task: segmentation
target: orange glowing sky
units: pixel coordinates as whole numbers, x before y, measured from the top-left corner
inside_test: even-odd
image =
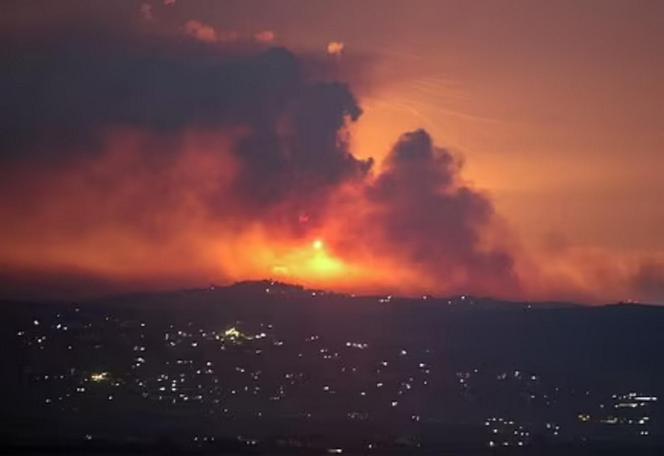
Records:
[[[464,164],[454,189],[467,184],[491,198],[497,216],[488,242],[512,249],[523,285],[516,288],[480,284],[474,292],[525,298],[581,299],[589,302],[629,298],[664,301],[664,153],[664,3],[653,1],[472,2],[431,0],[303,1],[175,1],[147,1],[65,3],[55,11],[46,1],[30,7],[13,5],[14,13],[0,19],[0,29],[35,35],[55,24],[109,21],[158,37],[178,34],[224,46],[247,37],[265,46],[283,46],[303,55],[335,59],[339,78],[349,82],[365,113],[347,131],[350,150],[358,159],[375,158],[373,179],[377,179],[389,152],[402,132],[425,128],[437,144],[448,149]],[[387,241],[365,250],[379,234],[347,232],[367,205],[347,203],[359,200],[353,188],[341,188],[330,203],[335,210],[296,236],[277,225],[258,224],[236,228],[230,220],[213,220],[196,201],[202,195],[225,184],[234,172],[234,161],[209,151],[228,149],[227,138],[244,133],[188,129],[179,158],[156,171],[140,157],[142,147],[161,147],[149,133],[118,129],[105,136],[105,153],[99,161],[80,162],[55,169],[40,163],[23,163],[4,170],[7,188],[40,188],[40,197],[22,199],[21,192],[0,196],[0,215],[11,222],[2,229],[0,265],[10,275],[48,274],[57,270],[138,288],[146,283],[163,288],[175,282],[184,286],[271,276],[308,285],[364,292],[442,293],[460,291],[401,256],[376,253],[391,250]],[[144,203],[151,206],[149,221],[136,215],[133,203],[144,188],[164,184],[175,191],[164,199],[152,194]],[[173,226],[151,237],[150,224]],[[120,190],[109,195],[101,180]],[[450,274],[449,284],[466,283]]]

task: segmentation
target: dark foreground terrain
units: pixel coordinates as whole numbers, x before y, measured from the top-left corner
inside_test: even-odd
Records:
[[[664,308],[629,304],[589,308],[559,303],[513,303],[468,297],[400,299],[385,296],[359,297],[326,293],[270,282],[251,282],[224,288],[126,296],[83,302],[4,302],[2,378],[0,452],[19,454],[399,454],[478,455],[482,454],[605,455],[664,454],[664,419],[661,401],[664,394]]]

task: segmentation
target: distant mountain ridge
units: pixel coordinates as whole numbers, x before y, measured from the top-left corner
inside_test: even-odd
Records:
[[[424,303],[445,306],[460,306],[479,309],[519,308],[528,309],[611,308],[644,308],[661,307],[660,303],[618,302],[595,305],[584,304],[567,301],[546,301],[512,300],[489,297],[479,297],[471,295],[455,295],[445,296],[423,295],[418,297],[380,294],[358,294],[306,287],[304,285],[269,279],[261,280],[245,280],[223,285],[212,284],[204,288],[189,288],[153,291],[140,291],[108,294],[99,297],[75,299],[38,299],[31,297],[24,299],[16,298],[0,299],[0,303],[53,302],[102,303],[124,301],[145,298],[174,298],[186,296],[235,296],[240,295],[309,298],[333,297],[339,299],[348,299],[360,302],[376,301],[381,304],[393,303],[406,304]]]

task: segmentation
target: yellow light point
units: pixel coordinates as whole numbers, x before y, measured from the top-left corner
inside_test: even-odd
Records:
[[[234,327],[231,327],[224,332],[224,336],[230,338],[237,338],[241,336],[242,335],[241,332]]]
[[[100,382],[108,380],[108,372],[100,372],[96,373],[92,373],[90,376],[90,380],[94,382]]]
[[[324,246],[323,240],[317,239],[313,241],[312,246],[315,250],[322,250]]]

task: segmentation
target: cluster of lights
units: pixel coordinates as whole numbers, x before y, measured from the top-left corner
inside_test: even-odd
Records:
[[[95,372],[90,375],[90,380],[93,382],[98,383],[107,381],[110,379],[109,374],[108,372],[103,371],[101,372]]]

